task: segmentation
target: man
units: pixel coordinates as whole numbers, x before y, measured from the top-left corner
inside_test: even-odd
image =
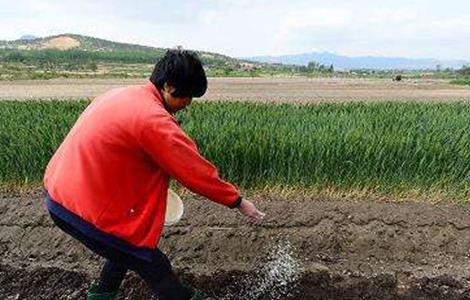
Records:
[[[216,168],[200,154],[195,144],[179,126],[172,114],[188,106],[193,98],[202,96],[207,88],[207,80],[200,59],[192,52],[180,50],[169,50],[156,66],[147,85],[115,89],[98,97],[86,108],[52,158],[47,167],[44,178],[44,185],[46,192],[46,204],[52,219],[60,228],[106,259],[99,281],[91,287],[88,293],[88,299],[115,299],[120,285],[127,271],[132,270],[138,273],[149,285],[160,300],[204,299],[198,292],[182,285],[174,273],[167,257],[157,248],[164,221],[169,177],[173,178],[192,191],[230,208],[237,208],[242,214],[259,221],[264,215],[250,202],[241,198],[238,188],[220,178]]]

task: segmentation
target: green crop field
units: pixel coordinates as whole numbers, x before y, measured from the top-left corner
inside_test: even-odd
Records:
[[[223,177],[246,189],[258,189],[276,187],[319,190],[369,191],[389,195],[403,194],[424,196],[429,193],[441,194],[445,197],[465,201],[470,192],[470,103],[361,103],[300,105],[286,104],[207,103],[195,103],[186,111],[178,115],[185,129],[197,142],[202,152],[219,167]],[[84,101],[0,101],[0,181],[3,186],[22,186],[32,184],[40,184],[44,168],[54,151],[88,102]]]

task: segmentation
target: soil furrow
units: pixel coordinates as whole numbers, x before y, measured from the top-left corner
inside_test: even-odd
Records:
[[[175,267],[188,281],[209,293],[215,299],[470,299],[470,207],[447,205],[435,206],[421,203],[405,202],[400,204],[377,202],[338,201],[313,196],[293,199],[264,195],[253,196],[253,201],[269,215],[264,222],[257,224],[249,222],[236,212],[189,194],[183,194],[186,206],[184,218],[177,226],[166,228],[159,247],[169,256]],[[34,299],[80,299],[90,281],[98,275],[102,260],[54,227],[45,212],[41,196],[5,198],[0,200],[0,257],[0,299],[33,299],[23,295],[47,291],[47,297]],[[126,280],[124,299],[150,299],[144,285],[133,275]]]

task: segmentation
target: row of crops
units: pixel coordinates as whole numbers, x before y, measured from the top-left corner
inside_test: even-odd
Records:
[[[244,188],[260,188],[280,186],[307,189],[355,189],[391,193],[407,191],[440,191],[466,198],[470,184],[470,104],[462,103],[362,103],[299,105],[283,104],[211,103],[195,103],[189,109],[178,116],[187,132],[196,140],[202,152],[219,167],[223,177]],[[83,101],[6,101],[0,104],[0,183],[11,184],[40,183],[44,169],[50,157],[78,116],[89,102]]]

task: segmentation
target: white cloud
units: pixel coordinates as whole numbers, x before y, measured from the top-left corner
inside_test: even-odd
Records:
[[[435,0],[400,0],[388,1],[358,0],[354,1],[338,0],[293,0],[289,1],[273,0],[202,0],[198,1],[182,0],[167,1],[93,0],[69,1],[49,0],[45,1],[19,0],[12,1],[0,0],[0,39],[14,39],[24,34],[32,34],[43,36],[67,32],[91,35],[113,40],[165,47],[180,45],[188,48],[225,53],[234,56],[246,56],[264,54],[277,54],[309,52],[317,50],[352,55],[428,56],[442,58],[470,58],[468,52],[470,45],[470,2],[462,0],[441,1]]]
[[[291,12],[285,16],[280,25],[277,33],[274,38],[273,45],[275,54],[280,54],[284,51],[290,51],[286,46],[288,45],[294,40],[299,38],[299,33],[308,33],[309,38],[318,34],[332,30],[336,30],[351,22],[352,18],[350,12],[346,11],[327,9],[315,9],[306,11],[302,10]],[[319,50],[318,46],[311,50]]]
[[[222,13],[216,10],[206,10],[199,13],[198,18],[199,22],[206,25],[210,25],[212,24],[221,22],[223,19]]]

